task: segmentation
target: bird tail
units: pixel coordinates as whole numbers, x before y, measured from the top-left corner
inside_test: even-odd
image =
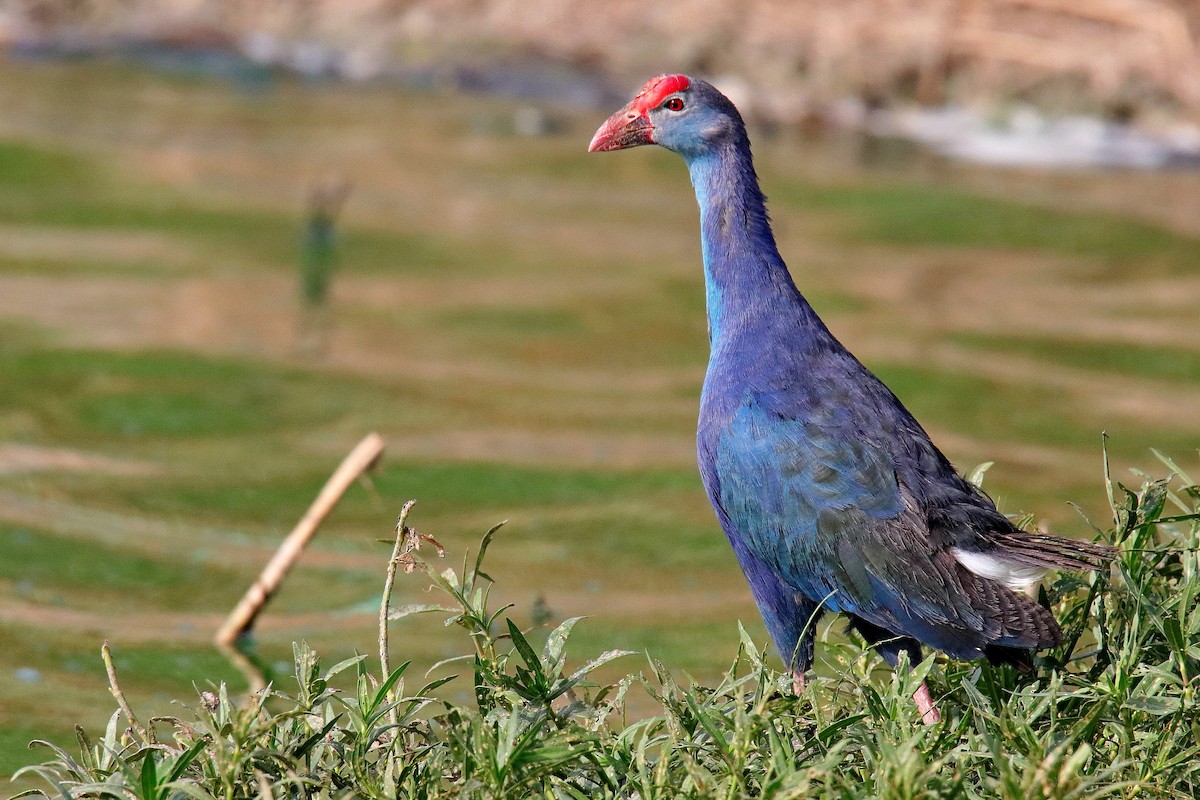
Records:
[[[1116,548],[1097,542],[1084,542],[1051,535],[1016,530],[996,533],[990,537],[993,544],[1004,551],[1006,558],[1014,562],[1039,567],[1078,571],[1104,569],[1116,556]]]
[[[1037,650],[1055,646],[1061,641],[1062,631],[1050,610],[1018,594],[1002,584],[978,575],[960,566],[957,576],[965,591],[973,600],[975,609],[986,609],[983,636],[985,643],[984,652],[994,659],[1000,652],[990,654],[988,650]]]
[[[993,581],[964,570],[960,574],[968,592],[984,599],[984,606],[995,610],[993,620],[999,625],[1000,635],[994,637],[984,649],[985,656],[993,663],[1009,663],[1024,673],[1032,669],[1031,653],[1036,650],[1056,646],[1062,640],[1062,630],[1048,609]],[[1084,542],[1051,535],[1015,530],[993,534],[990,541],[1004,554],[1003,559],[1032,567],[1079,571],[1104,569],[1116,556],[1116,548],[1097,542]]]

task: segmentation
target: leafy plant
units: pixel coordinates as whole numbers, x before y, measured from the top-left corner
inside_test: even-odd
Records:
[[[1045,593],[1067,634],[1061,647],[1040,657],[1033,673],[932,657],[908,670],[880,670],[876,655],[845,641],[825,641],[823,670],[800,697],[745,630],[731,666],[715,687],[682,680],[651,657],[645,669],[607,684],[592,682],[595,671],[630,652],[613,649],[573,667],[568,644],[580,618],[565,619],[550,631],[524,630],[490,600],[493,582],[483,564],[500,526],[485,533],[477,554],[455,571],[417,557],[416,546],[428,539],[400,520],[381,615],[381,659],[386,663],[388,622],[422,613],[442,613],[466,632],[471,652],[434,666],[429,673],[466,665],[472,694],[465,704],[442,690],[455,678],[439,676],[408,692],[409,662],[374,673],[360,654],[323,671],[319,657],[305,644],[295,645],[295,689],[272,688],[236,699],[222,686],[202,693],[189,719],[156,719],[141,727],[128,709],[114,713],[102,739],[94,742],[80,729],[78,758],[50,744],[52,759],[21,771],[42,778],[48,789],[24,792],[48,797],[183,798],[303,797],[508,798],[975,798],[1079,800],[1110,797],[1193,798],[1200,795],[1200,714],[1195,697],[1200,666],[1200,487],[1162,455],[1174,475],[1132,489],[1108,482],[1114,525],[1096,534],[1118,545],[1120,555],[1111,574],[1061,575]],[[425,573],[445,598],[442,604],[388,608],[391,581],[399,567]],[[946,719],[931,729],[919,724],[910,695],[923,678],[932,686]],[[352,686],[343,692],[334,685],[352,674]]]

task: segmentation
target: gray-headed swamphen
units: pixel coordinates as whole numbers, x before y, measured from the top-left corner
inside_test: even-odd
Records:
[[[699,206],[710,350],[701,399],[697,443],[699,467],[707,493],[745,575],[770,634],[800,687],[813,660],[816,618],[824,611],[838,612],[895,667],[902,651],[916,664],[922,643],[961,659],[982,658],[1028,666],[1031,652],[1056,645],[1063,635],[1051,612],[1020,594],[1051,569],[1101,569],[1113,556],[1106,546],[1022,531],[1000,512],[983,492],[959,475],[893,393],[833,336],[795,285],[777,250],[754,167],[746,128],[735,106],[709,83],[679,74],[655,77],[597,131],[588,150],[605,152],[654,143],[681,155],[687,164]],[[914,697],[923,720],[931,725],[940,718],[924,683]]]

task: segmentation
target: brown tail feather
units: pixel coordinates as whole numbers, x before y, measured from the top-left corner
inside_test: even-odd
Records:
[[[1115,558],[1116,550],[1110,546],[1099,543],[1078,541],[1057,536],[1019,531],[992,534],[992,542],[1004,551],[1012,560],[1030,565],[1077,571],[1103,569]]]
[[[987,623],[984,633],[990,647],[1002,649],[1019,649],[1036,650],[1054,646],[1061,642],[1062,632],[1052,613],[1042,606],[1018,594],[997,582],[977,575],[960,566],[957,576],[967,594],[973,599],[973,608],[985,614]]]

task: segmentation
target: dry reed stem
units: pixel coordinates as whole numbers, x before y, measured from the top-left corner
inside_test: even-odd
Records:
[[[224,650],[232,649],[237,639],[250,630],[256,618],[280,584],[324,519],[329,514],[353,481],[377,463],[384,449],[384,441],[376,432],[365,436],[335,470],[305,514],[285,540],[218,631],[215,638],[216,644]]]
[[[391,595],[397,569],[403,553],[414,545],[408,543],[409,530],[406,524],[407,517],[416,500],[408,500],[401,509],[395,528],[395,542],[392,554],[387,565],[385,581],[380,608],[378,634],[379,654],[381,669],[381,680],[386,681],[391,675],[389,651],[388,621]],[[395,726],[398,721],[396,709],[392,708],[388,713],[390,723]],[[389,690],[387,703],[394,703],[394,692]]]
[[[150,740],[147,730],[140,724],[125,697],[118,682],[109,644],[106,639],[102,644],[101,653],[108,677],[111,693],[118,703],[119,707],[126,717],[132,730],[141,740],[143,744],[149,744]]]
[[[387,681],[391,675],[388,622],[390,618],[390,601],[397,570],[401,565],[406,573],[410,573],[419,565],[413,553],[419,548],[422,540],[434,546],[439,557],[444,557],[445,551],[441,544],[431,536],[422,533],[407,526],[407,517],[416,500],[408,500],[402,508],[395,527],[395,540],[392,554],[387,566],[379,616],[378,635],[379,653],[381,669],[381,680]],[[391,724],[395,726],[398,722],[398,715],[395,708],[391,708],[388,713]],[[387,700],[389,704],[394,703],[396,698],[395,687],[388,691]]]

